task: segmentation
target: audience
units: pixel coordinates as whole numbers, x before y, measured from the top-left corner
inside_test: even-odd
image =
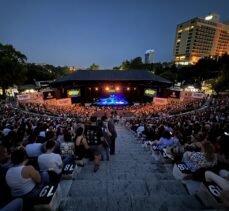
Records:
[[[103,119],[103,125],[106,125],[107,134],[113,144],[110,154],[115,154],[114,143],[117,133],[109,127],[109,120],[114,126],[114,122],[118,123],[119,118],[122,117],[122,123],[135,132],[141,138],[151,144],[157,144],[160,149],[168,149],[172,155],[179,155],[180,159],[176,160],[185,162],[193,173],[199,169],[211,167],[216,165],[218,172],[212,173],[206,173],[206,180],[210,180],[210,175],[216,174],[217,176],[220,169],[229,170],[229,149],[228,145],[229,125],[229,97],[223,97],[221,98],[213,98],[208,102],[208,106],[203,107],[205,100],[187,100],[177,103],[172,101],[167,105],[156,105],[152,104],[127,106],[122,108],[102,107],[84,107],[79,105],[58,107],[57,106],[37,104],[20,104],[17,109],[10,104],[5,102],[1,102],[0,109],[1,118],[0,123],[0,167],[8,168],[6,181],[10,188],[12,196],[22,197],[32,192],[43,179],[38,172],[30,165],[26,166],[27,158],[31,158],[38,157],[38,162],[41,172],[52,170],[56,174],[60,177],[64,164],[68,163],[76,158],[81,160],[92,153],[95,162],[94,171],[98,171],[103,149],[102,143],[105,141],[103,130],[106,127],[99,127],[97,123],[99,118],[105,114],[112,117],[109,119]],[[18,149],[19,146],[24,146],[26,150]],[[96,114],[99,117],[92,116]],[[18,187],[14,184],[20,184]],[[11,156],[12,164],[10,161]]]

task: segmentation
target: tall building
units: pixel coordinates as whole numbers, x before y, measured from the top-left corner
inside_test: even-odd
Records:
[[[154,50],[152,49],[150,49],[146,51],[145,54],[145,62],[146,64],[150,64],[153,63],[154,55]]]
[[[220,17],[217,13],[212,13],[204,18],[197,17],[190,20],[177,25],[175,42],[173,56],[174,54],[174,60],[176,64],[185,65],[193,64],[197,63],[200,58],[209,57],[217,57],[222,55],[226,53],[229,54],[229,22],[221,23],[219,21]]]

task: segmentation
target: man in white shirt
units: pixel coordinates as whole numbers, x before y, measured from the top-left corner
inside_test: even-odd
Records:
[[[51,140],[48,140],[46,144],[46,153],[41,154],[38,158],[38,164],[41,172],[42,171],[53,171],[57,174],[60,175],[62,171],[63,166],[63,162],[60,155],[55,153],[53,153],[53,151],[55,147],[55,141]]]

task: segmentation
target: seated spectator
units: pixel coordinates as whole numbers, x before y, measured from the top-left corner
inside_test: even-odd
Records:
[[[64,164],[62,160],[60,155],[55,153],[53,153],[53,151],[55,148],[55,141],[51,140],[48,140],[46,144],[46,152],[42,154],[38,157],[38,163],[40,170],[40,171],[44,171],[46,172],[50,171],[54,172],[57,180],[60,179],[61,174]]]
[[[61,155],[65,156],[70,155],[74,155],[75,149],[75,147],[74,142],[72,142],[70,134],[65,134],[64,137],[64,143],[63,141],[60,145],[60,149]]]
[[[162,135],[162,137],[158,140],[160,141],[155,141],[154,143],[158,145],[159,149],[163,149],[169,146],[171,146],[175,144],[175,140],[171,137],[171,133],[167,130],[165,130]]]
[[[8,125],[7,123],[5,127],[2,131],[3,136],[5,136],[6,137],[9,133],[11,130],[9,123]]]
[[[31,134],[29,138],[29,142],[25,147],[26,152],[29,158],[31,158],[38,157],[41,153],[42,155],[42,144],[40,143],[36,143],[38,137],[35,134]]]
[[[218,156],[218,165],[216,165],[220,168],[218,169],[229,169],[229,140],[228,142],[229,138],[228,133],[224,134],[226,133],[223,134],[217,138],[216,145],[217,150],[218,148],[217,158]]]
[[[63,128],[59,126],[57,129],[56,135],[57,137],[57,141],[60,143],[64,142],[64,129]]]
[[[6,175],[6,171],[7,173],[8,168],[2,167],[0,164],[0,191],[1,189],[0,194],[0,211],[1,209],[1,208],[11,201],[12,199],[9,186],[7,185],[5,177]]]
[[[1,145],[0,146],[0,166],[4,168],[8,168],[7,169],[12,166],[11,159],[10,161],[10,156],[7,151],[7,148]]]
[[[194,172],[201,168],[207,168],[215,166],[217,163],[217,157],[215,153],[214,152],[214,147],[211,143],[207,142],[203,144],[202,151],[200,152],[192,152],[188,151],[184,153],[182,161],[185,163],[192,173],[193,172]]]
[[[16,150],[12,153],[11,160],[14,166],[10,168],[9,169],[6,174],[6,181],[11,191],[11,195],[14,197],[22,197],[28,195],[33,194],[34,191],[36,191],[36,184],[39,184],[41,181],[41,177],[38,171],[34,169],[34,167],[30,165],[26,166],[27,161],[27,157],[26,153],[24,149],[21,148]]]
[[[184,146],[181,144],[177,134],[177,132],[176,130],[173,134],[173,137],[172,137],[174,141],[174,144],[170,146],[166,147],[166,152],[167,156],[173,160],[175,161],[173,162],[180,162],[182,158],[184,151]]]
[[[191,139],[191,143],[189,144],[185,144],[185,150],[188,151],[194,151],[198,152],[202,150],[201,149],[204,142],[205,143],[207,142],[207,138],[206,134],[200,133],[199,133],[194,137],[192,134]]]
[[[144,130],[145,130],[144,125],[142,122],[139,127],[138,125],[136,132],[137,132],[137,136],[139,137]]]

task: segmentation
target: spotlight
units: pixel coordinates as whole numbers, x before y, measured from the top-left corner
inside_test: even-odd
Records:
[[[130,91],[130,87],[127,87],[127,91]]]
[[[109,87],[106,87],[105,90],[108,91],[109,91]]]
[[[120,87],[116,87],[116,91],[119,91],[120,89]]]
[[[98,87],[95,87],[95,91],[98,91]]]

